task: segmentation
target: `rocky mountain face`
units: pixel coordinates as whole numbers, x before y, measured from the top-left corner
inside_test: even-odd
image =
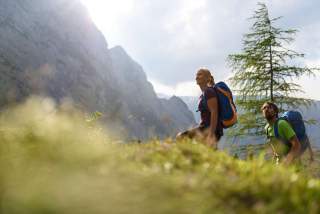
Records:
[[[161,98],[161,103],[164,107],[166,109],[166,113],[164,116],[165,121],[173,128],[177,126],[179,130],[184,130],[185,128],[186,127],[191,128],[196,125],[196,122],[190,123],[190,121],[194,121],[194,118],[191,111],[177,111],[177,109],[188,109],[188,107],[183,101],[181,98],[174,96],[169,99],[170,100],[162,99]]]
[[[12,1],[0,1],[0,46],[1,92],[8,92],[2,97],[1,104],[5,104],[10,101],[15,99],[19,100],[31,94],[40,94],[53,97],[58,101],[65,97],[72,97],[76,103],[78,103],[90,110],[96,109],[96,106],[104,106],[113,99],[116,89],[111,83],[114,78],[111,68],[111,59],[108,53],[108,46],[102,34],[98,32],[82,6],[76,0],[45,0],[47,1],[35,0],[26,1],[20,0]]]
[[[77,107],[89,112],[98,111],[103,113],[103,121],[111,127],[130,138],[164,137],[186,128],[194,123],[193,115],[185,105],[181,105],[181,100],[177,101],[163,100],[158,99],[141,66],[134,62],[120,46],[110,50],[104,37],[91,20],[86,10],[79,0],[14,0],[8,1],[0,0],[0,103],[1,107],[13,102],[21,101],[31,95],[39,95],[53,97],[58,103],[67,98],[72,100]],[[171,104],[169,110],[166,102]],[[178,111],[181,117],[176,116]]]
[[[124,121],[126,121],[126,126],[133,131],[134,135],[138,136],[140,132],[144,135],[149,135],[153,133],[163,133],[167,130],[183,130],[195,124],[195,123],[192,113],[188,109],[188,108],[179,97],[173,97],[168,100],[164,99],[159,99],[156,94],[151,83],[147,81],[147,78],[141,66],[134,61],[125,51],[123,48],[118,46],[111,49],[110,52],[114,74],[120,86],[120,94],[121,100],[118,100],[117,109],[122,113],[118,113],[118,116]]]

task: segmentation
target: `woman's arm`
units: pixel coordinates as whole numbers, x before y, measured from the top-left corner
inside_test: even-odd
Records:
[[[216,131],[218,123],[218,110],[219,112],[218,106],[218,102],[217,97],[213,97],[209,99],[208,98],[207,103],[208,107],[211,114],[209,130],[208,130],[209,132],[207,138],[207,145],[212,146],[215,148],[217,147]]]

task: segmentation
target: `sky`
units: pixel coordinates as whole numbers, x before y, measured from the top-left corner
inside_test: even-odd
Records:
[[[258,7],[256,0],[227,0],[223,1],[217,0],[82,0],[89,11],[90,15],[97,26],[105,36],[110,48],[117,45],[122,46],[134,60],[142,66],[149,80],[153,85],[156,92],[160,94],[183,96],[196,96],[200,94],[200,90],[194,81],[197,68],[206,67],[210,69],[216,81],[227,80],[233,73],[226,60],[229,54],[240,53],[242,46],[243,34],[248,33],[252,23],[248,19]],[[320,67],[320,16],[318,11],[320,7],[320,0],[266,0],[261,2],[266,3],[271,18],[282,16],[284,17],[277,22],[277,26],[284,28],[291,28],[299,30],[295,37],[295,42],[291,44],[290,48],[306,54],[305,58],[293,63],[302,66]],[[303,86],[304,94],[298,94],[298,96],[320,100],[320,75],[313,77],[303,77],[296,81]]]

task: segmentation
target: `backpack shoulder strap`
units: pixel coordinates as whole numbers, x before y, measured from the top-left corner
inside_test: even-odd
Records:
[[[266,133],[267,137],[267,139],[270,139],[269,130],[270,125],[268,124],[265,128]]]
[[[284,118],[280,117],[276,120],[276,121],[273,126],[274,128],[274,133],[276,138],[281,139],[281,137],[279,133],[279,122],[282,120],[288,121]]]
[[[275,137],[279,139],[280,135],[279,137],[279,120],[281,119],[277,119],[275,123],[273,125]]]
[[[219,91],[216,85],[213,86],[209,86],[208,89],[209,87],[209,91],[210,89],[214,91],[216,93],[216,97],[219,105]],[[207,100],[205,96],[205,92],[203,92],[203,97],[205,101],[206,103],[207,101]]]
[[[287,121],[283,118],[278,118],[274,125],[274,130],[275,138],[276,138],[278,139],[286,145],[290,147],[291,147],[291,143],[290,145],[289,141],[286,140],[281,137],[279,133],[279,122],[280,120],[284,120]]]

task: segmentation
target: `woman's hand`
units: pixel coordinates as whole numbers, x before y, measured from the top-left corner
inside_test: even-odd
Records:
[[[206,145],[213,148],[215,150],[217,150],[217,141],[215,135],[210,135],[210,133],[207,137],[206,141]]]

